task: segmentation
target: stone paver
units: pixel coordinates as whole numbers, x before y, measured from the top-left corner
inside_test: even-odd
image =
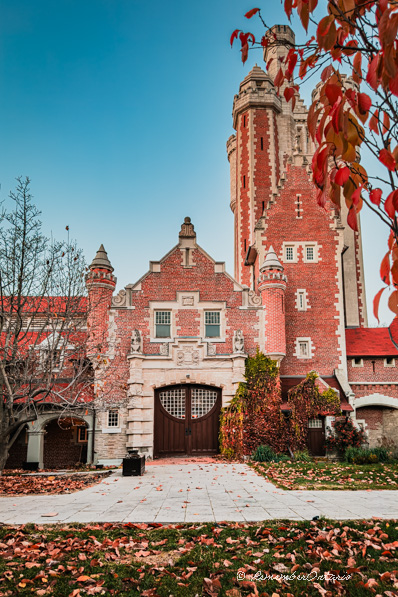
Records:
[[[157,522],[164,523],[183,522],[258,521],[274,519],[309,520],[316,516],[338,519],[362,519],[374,516],[382,518],[398,518],[398,491],[285,491],[277,488],[245,464],[223,463],[196,460],[190,463],[187,459],[170,461],[165,464],[151,464],[143,477],[122,477],[120,469],[105,479],[101,483],[73,494],[0,497],[0,521],[8,524],[71,522]]]

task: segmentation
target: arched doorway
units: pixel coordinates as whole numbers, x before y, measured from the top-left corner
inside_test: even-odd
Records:
[[[169,455],[210,455],[218,453],[219,447],[218,435],[219,431],[219,419],[221,404],[221,390],[215,387],[194,384],[190,385],[186,384],[164,387],[155,391],[154,447],[154,458]]]
[[[50,420],[45,426],[44,443],[44,455],[43,464],[45,469],[50,468],[67,468],[87,463],[87,445],[88,441],[87,426],[85,421],[79,418],[73,417],[67,418]]]

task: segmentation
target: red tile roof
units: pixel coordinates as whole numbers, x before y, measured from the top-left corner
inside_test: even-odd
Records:
[[[394,344],[390,336],[390,331],[393,338],[398,344],[398,329],[397,320],[394,321],[389,328],[354,328],[346,329],[346,342],[347,356],[351,357],[382,356],[398,356],[398,350]],[[395,334],[395,327],[397,329]]]

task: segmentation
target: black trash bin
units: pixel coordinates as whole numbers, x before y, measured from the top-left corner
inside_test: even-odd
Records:
[[[145,471],[145,456],[140,456],[137,450],[130,450],[128,457],[123,459],[123,465],[122,476],[142,476]]]
[[[39,467],[39,462],[23,462],[23,470],[30,471],[37,471]]]

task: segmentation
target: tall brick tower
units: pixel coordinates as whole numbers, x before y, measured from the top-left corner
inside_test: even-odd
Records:
[[[274,360],[280,363],[286,354],[285,305],[285,295],[287,280],[286,276],[283,274],[284,268],[280,262],[272,246],[271,246],[267,253],[264,263],[260,268],[260,273],[258,283],[258,289],[261,294],[263,307],[265,311],[265,325],[266,329],[265,346],[265,354]]]
[[[252,264],[253,259],[254,229],[276,190],[281,171],[277,115],[281,113],[282,107],[281,99],[277,94],[271,77],[256,65],[240,84],[239,93],[234,97],[233,112],[233,125],[236,130],[236,136],[230,137],[227,145],[231,171],[231,205],[235,218],[235,277],[240,283],[255,288],[255,272],[253,267],[245,267]]]
[[[112,273],[114,269],[109,260],[102,243],[95,257],[89,267],[90,270],[86,276],[86,282],[89,298],[88,323],[89,328],[88,347],[88,354],[92,355],[96,353],[104,351],[104,346],[108,324],[109,315],[108,313],[111,303],[112,296],[116,285],[116,278]]]

